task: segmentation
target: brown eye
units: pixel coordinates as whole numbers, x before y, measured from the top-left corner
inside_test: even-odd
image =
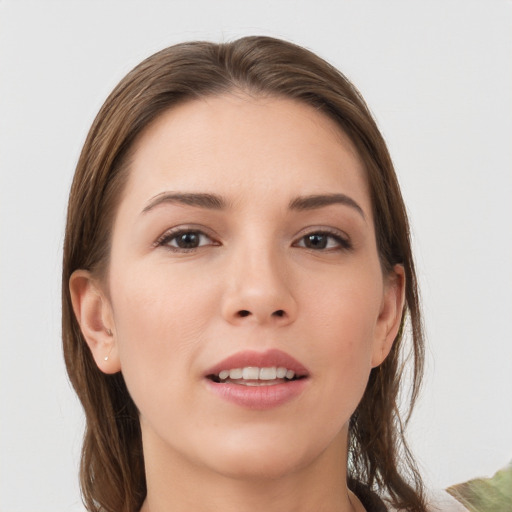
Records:
[[[178,235],[174,237],[175,245],[180,248],[184,249],[188,249],[195,248],[199,247],[201,240],[201,234],[197,232],[187,232]]]
[[[327,246],[329,240],[329,236],[325,234],[318,234],[314,233],[316,234],[311,234],[304,237],[304,243],[305,247],[313,249],[325,249]]]
[[[349,241],[341,236],[340,235],[328,232],[313,232],[302,237],[295,245],[299,247],[302,247],[313,250],[335,250],[337,249],[342,250],[351,249],[352,247]]]
[[[166,233],[156,244],[156,245],[165,247],[174,251],[192,251],[203,246],[214,245],[218,245],[211,238],[201,231],[187,229],[189,230],[182,230]]]

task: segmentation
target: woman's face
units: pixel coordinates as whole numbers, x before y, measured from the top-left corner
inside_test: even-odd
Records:
[[[330,119],[306,105],[284,99],[254,98],[243,95],[228,95],[189,102],[165,113],[142,134],[129,167],[130,176],[114,222],[111,259],[101,319],[112,329],[115,346],[107,362],[98,353],[96,359],[105,371],[121,370],[140,415],[146,459],[173,460],[226,475],[274,475],[305,468],[325,458],[337,458],[344,454],[348,421],[363,394],[371,368],[383,360],[396,333],[401,310],[403,282],[401,271],[392,279],[383,277],[376,247],[372,209],[363,166],[351,143]]]

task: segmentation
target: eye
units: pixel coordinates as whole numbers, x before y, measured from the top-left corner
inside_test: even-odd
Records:
[[[167,232],[156,242],[155,246],[163,246],[175,251],[190,251],[203,246],[212,245],[218,245],[210,237],[200,230],[194,229],[180,229],[175,231]]]
[[[295,246],[308,248],[314,250],[337,250],[335,249],[344,250],[351,249],[352,247],[351,243],[345,238],[338,234],[322,231],[317,232],[313,232],[301,237]]]

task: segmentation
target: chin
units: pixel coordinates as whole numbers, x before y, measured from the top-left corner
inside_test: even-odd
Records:
[[[211,467],[218,473],[226,477],[235,479],[262,480],[276,479],[294,473],[311,465],[325,450],[329,442],[324,440],[320,437],[305,439],[293,435],[283,436],[271,436],[268,431],[266,436],[239,436],[235,435],[229,436],[228,442],[222,443],[221,450],[210,454]]]
[[[308,460],[296,454],[283,454],[273,450],[266,453],[245,452],[234,457],[225,459],[222,463],[217,465],[216,471],[226,477],[231,479],[242,480],[264,480],[277,479],[289,475],[302,468],[308,466]]]

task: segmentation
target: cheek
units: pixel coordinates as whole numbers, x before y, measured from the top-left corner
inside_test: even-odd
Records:
[[[315,288],[305,303],[310,310],[309,316],[316,319],[329,339],[339,339],[338,348],[344,347],[348,354],[356,354],[371,346],[374,339],[375,330],[381,307],[383,291],[383,283],[382,276],[378,268],[370,272],[367,267],[360,269],[356,267],[344,269],[326,276],[322,281],[317,281]]]
[[[310,301],[311,307],[309,318],[317,333],[316,342],[311,344],[310,356],[318,368],[325,369],[325,384],[333,401],[345,400],[355,408],[364,391],[371,368],[373,349],[376,342],[376,327],[379,315],[382,297],[382,278],[379,267],[370,274],[367,269],[365,273],[351,272],[347,275],[334,276],[322,287],[316,290]]]
[[[124,272],[122,269],[111,277],[112,300],[117,328],[121,330],[126,341],[137,337],[146,343],[171,345],[188,344],[201,329],[209,311],[215,306],[215,298],[200,276],[163,267],[154,271],[142,265]],[[124,279],[128,275],[130,279]]]
[[[216,304],[216,297],[206,290],[200,278],[169,270],[151,271],[143,266],[130,270],[120,269],[112,274],[110,279],[115,326],[118,339],[121,369],[135,401],[137,397],[151,396],[156,386],[178,389],[185,376],[190,372],[195,355],[199,350],[205,335],[206,325]]]

